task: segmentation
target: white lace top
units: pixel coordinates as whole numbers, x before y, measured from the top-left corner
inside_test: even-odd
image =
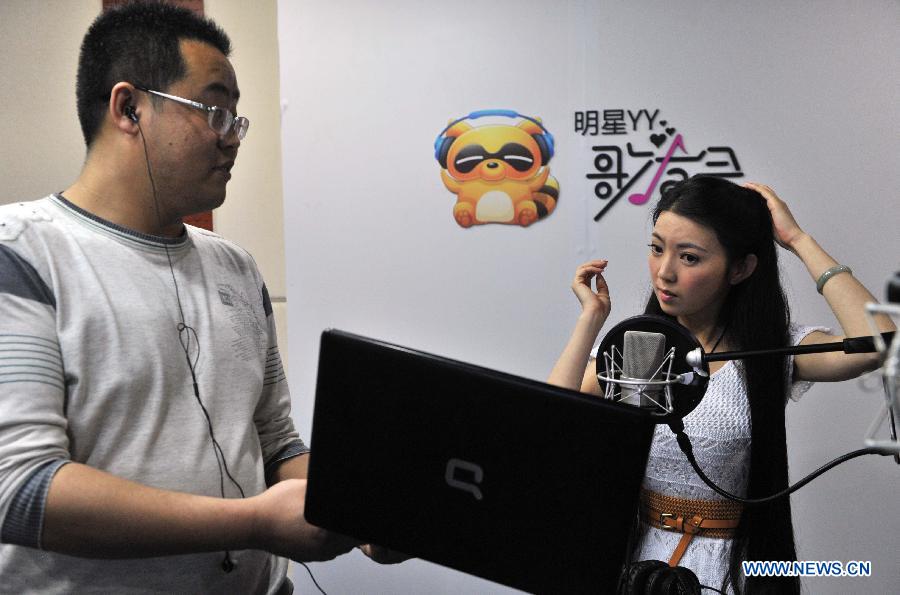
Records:
[[[685,433],[689,436],[697,462],[711,480],[728,492],[741,496],[746,496],[750,459],[750,412],[745,383],[738,364],[730,360],[712,375],[706,393],[697,408],[684,418]],[[680,449],[670,428],[662,424],[657,426],[653,439],[643,487],[665,495],[688,499],[721,500],[719,496],[700,479]],[[720,588],[727,570],[731,540],[694,536],[678,565],[692,569],[703,585]],[[668,561],[683,534],[644,525],[644,533],[633,560],[657,560]],[[791,342],[795,345],[811,332],[818,330],[829,332],[825,327],[790,327]],[[791,399],[798,400],[812,385],[807,382],[792,383],[789,376]],[[789,371],[794,367],[791,359]]]

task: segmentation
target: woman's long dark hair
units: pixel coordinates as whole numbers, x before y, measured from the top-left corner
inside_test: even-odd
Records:
[[[764,199],[756,192],[715,177],[695,176],[673,186],[664,193],[653,213],[654,225],[664,211],[685,217],[714,231],[725,250],[730,264],[749,254],[755,254],[759,261],[752,275],[730,289],[719,315],[718,326],[726,328],[728,349],[743,350],[782,347],[789,342],[789,309],[780,281],[771,217]],[[751,420],[750,470],[747,497],[754,498],[770,495],[788,486],[788,477],[785,420],[787,358],[780,357],[746,359],[741,365],[747,387]],[[795,561],[796,556],[789,498],[783,498],[767,505],[746,507],[736,530],[725,581],[739,594],[800,593],[798,578],[770,577],[743,577],[741,560]],[[665,316],[654,293],[647,304],[646,313]]]

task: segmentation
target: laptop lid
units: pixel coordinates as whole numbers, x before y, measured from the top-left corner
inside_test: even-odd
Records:
[[[312,524],[526,591],[539,592],[613,592],[625,558],[655,424],[645,411],[512,375],[331,329],[322,334],[312,433],[306,517]]]

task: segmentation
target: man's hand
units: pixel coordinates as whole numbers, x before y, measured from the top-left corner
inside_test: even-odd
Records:
[[[277,483],[263,493],[247,500],[253,503],[255,513],[252,542],[254,548],[261,549],[301,562],[330,560],[349,551],[360,543],[355,540],[311,525],[304,519],[305,496],[307,481],[298,479],[288,479]]]
[[[371,544],[365,544],[358,547],[364,554],[376,562],[383,564],[394,564],[402,562],[412,558],[411,556],[379,546]]]
[[[361,542],[313,526],[303,518],[307,480],[289,479],[281,481],[261,494],[247,499],[210,497],[163,490],[142,485],[78,463],[69,463],[61,468],[54,477],[48,492],[42,538],[45,549],[76,556],[114,559],[186,554],[235,549],[259,549],[298,561],[325,561],[347,552]]]

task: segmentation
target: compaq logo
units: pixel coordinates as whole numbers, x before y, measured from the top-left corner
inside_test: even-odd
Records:
[[[471,493],[477,500],[483,500],[483,495],[480,488],[475,484],[480,484],[483,479],[483,470],[479,465],[463,460],[453,458],[448,461],[446,466],[445,477],[446,482],[450,487]]]

